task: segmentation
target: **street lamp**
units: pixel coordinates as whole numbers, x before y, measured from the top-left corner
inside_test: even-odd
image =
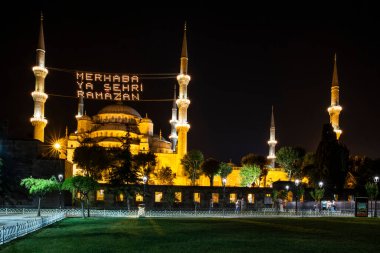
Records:
[[[58,175],[59,185],[59,209],[62,209],[62,196],[61,191],[63,176],[64,175],[60,174]]]
[[[147,176],[144,175],[143,178],[144,189],[143,194],[143,199],[144,205],[146,203],[145,200],[146,185],[147,180],[148,180]]]
[[[324,184],[322,181],[319,181],[318,185],[321,190]],[[321,201],[322,197],[321,196],[320,201],[320,212],[322,209]]]
[[[375,184],[376,184],[375,199],[375,212],[374,217],[377,217],[377,202],[378,188],[379,176],[375,176],[374,179]]]
[[[298,196],[298,187],[300,183],[300,181],[301,180],[297,179],[295,181],[296,190],[295,188],[295,205],[296,203],[295,210],[297,216],[298,212],[298,207],[297,202],[298,198],[297,200]]]
[[[222,177],[223,191],[223,211],[224,213],[225,203],[225,188],[227,180],[225,177],[223,179]]]

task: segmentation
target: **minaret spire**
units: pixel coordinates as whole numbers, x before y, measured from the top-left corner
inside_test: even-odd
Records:
[[[45,103],[48,97],[48,95],[44,92],[46,75],[49,73],[45,66],[45,48],[43,28],[43,17],[41,12],[40,30],[36,52],[36,66],[33,67],[33,71],[35,76],[35,91],[32,92],[32,96],[34,101],[34,112],[33,116],[30,120],[34,128],[34,139],[37,139],[44,143],[44,129],[47,125],[47,121],[44,115]]]
[[[272,105],[271,123],[270,132],[270,140],[268,141],[269,149],[269,154],[267,157],[268,160],[270,160],[270,165],[273,169],[275,166],[275,162],[276,158],[275,153],[275,147],[277,143],[276,139],[275,138],[275,128],[274,113],[274,109]]]
[[[171,133],[169,137],[169,140],[170,138],[172,145],[172,147],[173,153],[176,149],[177,140],[178,138],[176,129],[177,119],[177,112],[176,95],[176,85],[174,85],[174,94],[172,112],[172,117],[170,121],[171,127]]]
[[[342,108],[339,104],[339,83],[338,79],[337,62],[337,58],[335,53],[334,58],[334,64],[332,81],[331,92],[331,104],[329,108],[328,107],[328,111],[330,118],[330,122],[333,128],[338,140],[339,140],[340,136],[342,133],[342,131],[339,126],[339,115],[342,110]]]
[[[187,133],[189,130],[190,126],[187,121],[187,110],[189,106],[190,102],[187,95],[187,87],[190,81],[190,76],[187,74],[188,66],[187,41],[186,34],[187,27],[185,22],[184,33],[182,45],[182,49],[180,61],[180,72],[178,76],[177,75],[177,79],[179,86],[179,96],[176,102],[179,111],[178,114],[178,121],[176,125],[176,129],[178,133],[178,142],[177,153],[180,160],[187,152]],[[179,176],[184,176],[184,172],[183,168],[176,174]]]

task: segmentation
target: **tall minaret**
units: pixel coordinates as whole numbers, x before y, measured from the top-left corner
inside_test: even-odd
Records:
[[[176,86],[174,86],[174,95],[172,111],[172,117],[170,121],[169,121],[171,125],[171,133],[169,137],[169,140],[170,138],[172,145],[172,147],[173,153],[176,149],[177,140],[178,138],[176,129],[177,119],[177,113],[176,96]]]
[[[44,92],[45,84],[45,78],[48,73],[48,71],[45,66],[45,47],[43,29],[43,17],[41,12],[40,31],[36,55],[36,66],[33,67],[33,71],[35,76],[35,91],[32,92],[32,96],[34,101],[34,112],[33,116],[30,120],[34,128],[34,139],[37,139],[44,143],[44,129],[47,125],[47,121],[44,115],[45,103],[48,97],[48,95]]]
[[[267,158],[270,162],[270,167],[273,168],[275,167],[275,162],[276,158],[275,153],[275,147],[277,143],[276,139],[275,138],[275,127],[274,114],[273,105],[272,108],[271,122],[270,133],[270,140],[268,141],[269,149],[269,154],[267,157]]]
[[[178,133],[178,138],[177,153],[180,159],[187,153],[187,133],[190,127],[187,121],[187,109],[190,103],[190,101],[187,96],[187,87],[191,77],[187,74],[188,66],[187,42],[186,37],[186,24],[185,22],[183,40],[181,57],[180,60],[180,73],[177,78],[179,85],[179,96],[176,102],[179,109],[178,120],[176,125],[176,129]]]
[[[339,140],[340,136],[342,133],[342,131],[339,126],[339,115],[342,110],[342,108],[339,104],[339,86],[337,68],[336,58],[336,54],[335,53],[334,62],[334,66],[332,82],[331,91],[331,105],[328,109],[328,112],[330,116],[330,122],[336,134],[337,140]]]

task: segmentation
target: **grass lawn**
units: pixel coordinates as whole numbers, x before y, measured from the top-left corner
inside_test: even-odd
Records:
[[[335,252],[380,252],[380,219],[366,218],[249,218],[244,219],[200,218],[179,219],[153,218],[138,219],[116,218],[91,218],[87,219],[75,218],[68,218],[62,221],[41,230],[8,243],[0,247],[1,253],[16,252],[34,252],[38,253],[53,252],[94,252],[193,252],[272,252],[276,253],[287,252]]]

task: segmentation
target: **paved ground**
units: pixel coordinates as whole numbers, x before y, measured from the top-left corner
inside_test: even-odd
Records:
[[[0,226],[3,226],[14,225],[14,224],[22,222],[23,223],[29,220],[37,219],[41,219],[41,217],[37,217],[36,214],[11,214],[7,215],[1,214],[0,217]]]

